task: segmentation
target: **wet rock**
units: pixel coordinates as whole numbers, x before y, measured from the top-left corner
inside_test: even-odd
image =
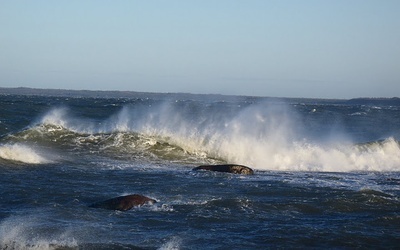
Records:
[[[254,171],[250,168],[246,166],[234,164],[223,164],[219,165],[204,165],[197,167],[193,169],[195,171],[200,170],[204,170],[220,172],[224,172],[237,174],[250,175],[254,174]]]
[[[131,195],[121,196],[106,200],[95,203],[89,206],[89,207],[96,208],[100,208],[112,210],[126,211],[129,210],[134,207],[141,206],[147,204],[153,204],[157,202],[153,199],[138,194],[135,194]]]

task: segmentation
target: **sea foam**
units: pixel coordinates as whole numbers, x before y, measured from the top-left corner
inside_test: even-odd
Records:
[[[0,158],[7,160],[25,163],[32,164],[40,164],[52,162],[48,159],[47,159],[36,150],[32,147],[23,144],[17,143],[15,144],[9,144],[1,145],[0,148]]]
[[[345,133],[332,130],[329,136],[331,140],[311,140],[308,136],[307,127],[301,122],[300,115],[289,106],[281,103],[277,104],[264,103],[250,106],[239,110],[239,112],[227,113],[223,111],[211,113],[204,111],[199,111],[195,114],[186,106],[176,106],[170,103],[165,103],[158,106],[146,107],[139,110],[135,107],[126,107],[118,115],[114,125],[118,130],[133,131],[152,136],[163,138],[191,153],[199,155],[204,154],[208,157],[221,159],[228,162],[247,165],[260,170],[301,171],[323,171],[336,172],[359,171],[400,171],[400,148],[398,142],[393,138],[388,138],[383,142],[363,146],[359,146],[352,142],[350,136],[346,136]]]
[[[355,144],[350,136],[333,125],[331,129],[325,127],[326,133],[323,137],[315,136],[314,131],[305,125],[302,115],[290,105],[283,103],[264,103],[252,104],[242,107],[228,103],[206,105],[202,103],[190,102],[166,102],[149,105],[128,105],[100,123],[85,119],[80,119],[69,115],[66,108],[55,108],[43,117],[42,123],[50,124],[83,134],[110,133],[137,133],[147,138],[152,138],[181,148],[190,155],[194,155],[199,158],[218,159],[226,162],[247,165],[259,170],[300,171],[323,171],[336,172],[359,171],[400,171],[400,149],[398,141],[391,137],[379,143],[362,146]],[[328,127],[330,125],[319,125]]]
[[[70,236],[68,232],[57,233],[51,232],[46,233],[40,232],[39,226],[41,222],[35,218],[28,216],[14,216],[7,218],[0,223],[0,249],[14,249],[39,250],[64,249],[77,248],[78,245],[76,240]]]

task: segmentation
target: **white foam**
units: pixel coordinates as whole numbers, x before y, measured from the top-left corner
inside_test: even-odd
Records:
[[[15,144],[9,144],[1,145],[0,148],[0,158],[7,160],[15,161],[24,163],[33,164],[42,164],[51,162],[51,161],[47,159],[42,155],[39,153],[32,147],[22,144],[17,143]]]
[[[0,225],[0,248],[5,249],[38,250],[57,249],[65,247],[70,248],[75,248],[78,246],[77,241],[66,232],[58,234],[52,233],[46,236],[40,235],[38,227],[39,222],[34,218],[27,216],[20,217],[10,217],[2,221]]]
[[[174,236],[176,237],[172,237],[169,241],[164,244],[159,248],[157,249],[162,250],[179,250],[181,248],[182,240],[181,238]]]
[[[400,149],[398,144],[393,138],[389,138],[381,145],[371,146],[363,148],[356,146],[343,143],[343,144],[320,145],[313,143],[294,143],[285,147],[281,147],[273,151],[266,149],[262,145],[254,152],[249,152],[250,156],[243,155],[231,156],[232,159],[242,161],[258,169],[267,170],[286,170],[291,171],[295,170],[306,171],[342,172],[355,171],[400,171]]]
[[[305,125],[301,123],[302,119],[290,106],[282,103],[264,103],[251,105],[229,113],[229,108],[216,106],[208,111],[206,107],[201,104],[191,103],[182,106],[169,102],[159,104],[126,106],[119,112],[100,124],[89,120],[75,118],[70,115],[67,109],[63,108],[53,109],[43,117],[42,122],[66,128],[73,131],[85,134],[106,133],[138,133],[145,138],[157,138],[153,141],[147,140],[148,146],[159,141],[164,141],[177,146],[200,159],[221,159],[228,162],[246,165],[262,170],[309,171],[328,171],[332,172],[355,171],[400,171],[400,149],[397,141],[389,137],[384,143],[363,147],[355,146],[345,134],[337,131],[338,127],[332,126],[332,130],[326,134],[324,140],[308,140],[307,133],[311,133]],[[132,143],[131,147],[138,147]],[[117,144],[121,142],[116,140]]]
[[[257,169],[264,170],[307,171],[323,171],[336,172],[359,171],[400,171],[400,148],[397,142],[392,137],[380,144],[369,145],[364,147],[356,146],[342,138],[337,141],[331,142],[311,142],[304,139],[293,139],[291,127],[283,124],[273,128],[264,134],[259,136],[252,133],[231,131],[227,136],[216,136],[215,143],[207,149],[209,153],[217,152],[218,156],[230,162],[239,163],[251,166]]]
[[[160,137],[182,148],[188,152],[198,155],[204,154],[208,157],[223,159],[228,162],[247,165],[259,170],[312,171],[342,172],[347,171],[400,171],[400,147],[395,139],[389,138],[383,143],[364,147],[356,146],[341,133],[332,131],[332,141],[308,141],[303,124],[299,123],[298,115],[288,106],[282,104],[276,105],[267,104],[253,105],[230,117],[223,114],[206,114],[202,113],[197,117],[188,117],[185,108],[165,104],[158,106],[148,107],[143,110],[125,108],[120,114],[119,118],[114,126],[127,131],[131,130],[147,135]]]

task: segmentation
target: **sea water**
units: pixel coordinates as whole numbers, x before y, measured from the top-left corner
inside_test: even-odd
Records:
[[[0,249],[254,249],[277,248],[378,248],[394,249],[400,245],[400,103],[397,99],[390,102],[331,100],[287,99],[208,95],[137,94],[129,97],[82,97],[77,91],[76,96],[62,96],[0,95]],[[92,203],[127,194],[140,194],[155,199],[157,203],[134,208],[126,212],[89,208]],[[250,176],[204,171],[191,171],[194,167],[205,164],[220,164],[224,163],[242,164],[254,168],[255,174]]]

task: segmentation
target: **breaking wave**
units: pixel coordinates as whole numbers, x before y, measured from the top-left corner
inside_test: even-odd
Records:
[[[125,157],[160,158],[172,161],[188,163],[219,162],[229,162],[247,165],[259,170],[300,171],[326,171],[335,172],[358,171],[400,171],[400,144],[393,136],[383,140],[360,144],[354,143],[345,133],[339,132],[331,134],[329,140],[316,140],[309,137],[312,133],[301,121],[301,115],[285,104],[253,104],[244,106],[215,103],[207,105],[181,101],[174,103],[169,102],[150,105],[127,105],[115,114],[103,120],[93,120],[74,117],[67,108],[56,108],[50,111],[28,130],[17,135],[34,141],[45,140],[62,144],[63,146],[85,148],[91,152],[106,153],[115,157]],[[0,157],[21,160],[22,153],[11,154],[12,151],[27,151],[31,156],[28,162],[37,163],[46,161],[31,149],[21,145],[13,146],[0,147]]]
[[[14,144],[9,144],[1,145],[0,148],[0,158],[4,159],[5,160],[14,161],[23,163],[34,164],[40,164],[52,162],[48,159],[47,159],[40,153],[32,147],[23,144],[17,143]]]
[[[15,216],[3,220],[0,225],[0,249],[7,249],[36,250],[67,249],[74,249],[78,246],[77,242],[70,234],[70,232],[56,232],[59,230],[49,230],[43,231],[40,229],[40,225],[35,219],[28,216],[20,217]]]

